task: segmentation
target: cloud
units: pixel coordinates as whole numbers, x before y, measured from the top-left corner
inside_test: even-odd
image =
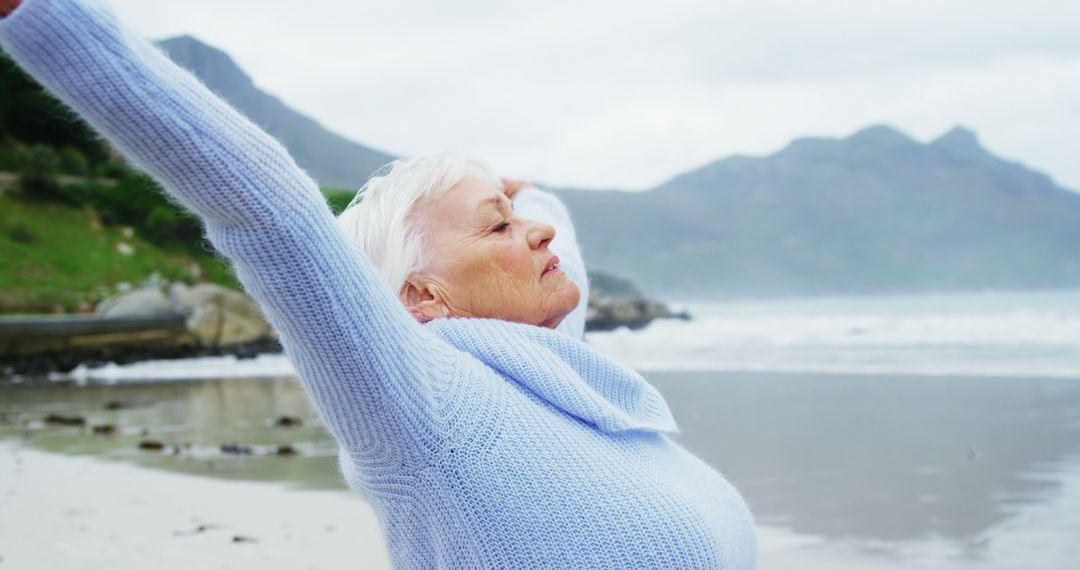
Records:
[[[150,38],[188,32],[231,53],[262,87],[331,128],[360,142],[404,155],[452,149],[482,156],[507,173],[563,185],[644,189],[686,170],[731,153],[758,154],[774,151],[799,135],[842,136],[869,124],[886,122],[926,140],[960,123],[976,130],[990,149],[1048,172],[1064,185],[1080,190],[1080,136],[1080,38],[1071,24],[1080,20],[1080,3],[1064,0],[875,1],[823,0],[812,2],[670,0],[664,3],[552,0],[547,2],[481,1],[451,3],[432,0],[391,2],[200,0],[177,3],[112,0],[123,18]]]

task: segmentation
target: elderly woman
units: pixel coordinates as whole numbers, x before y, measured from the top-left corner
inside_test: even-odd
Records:
[[[234,263],[241,283],[262,305],[323,420],[340,446],[340,468],[349,485],[369,499],[381,522],[394,565],[403,568],[753,568],[756,536],[744,501],[719,473],[664,435],[677,429],[665,401],[642,377],[595,352],[582,341],[587,282],[567,213],[555,197],[520,183],[503,182],[481,163],[448,156],[402,160],[368,183],[352,206],[336,222],[312,179],[299,169],[281,146],[122,25],[101,4],[85,0],[0,0],[0,45],[15,60],[204,221],[209,240]]]

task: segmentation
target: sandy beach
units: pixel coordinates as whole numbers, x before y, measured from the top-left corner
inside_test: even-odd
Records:
[[[242,482],[180,474],[95,458],[42,452],[9,440],[0,442],[0,569],[70,568],[83,570],[170,569],[272,570],[279,569],[384,569],[391,568],[376,517],[368,504],[349,492],[300,490],[278,483]],[[917,541],[901,548],[884,543],[850,543],[802,535],[772,526],[759,526],[759,569],[865,570],[955,568],[1014,568],[1030,555],[1029,546],[1056,551],[1055,560],[1075,559],[1076,549],[1066,535],[1076,524],[1076,486],[1069,486],[1059,504],[1033,509],[978,541],[992,546],[993,556],[975,560],[962,556],[946,541]],[[1046,527],[1058,530],[1047,535]]]
[[[176,474],[90,458],[46,453],[26,448],[10,441],[0,441],[0,568],[15,569],[67,568],[124,570],[129,569],[281,569],[390,568],[375,513],[362,499],[347,492],[293,490],[281,484],[229,481]]]
[[[0,569],[70,568],[83,570],[256,569],[327,569],[350,568],[373,570],[391,568],[374,511],[362,499],[348,492],[297,490],[282,484],[228,481],[173,473],[99,459],[41,452],[10,441],[0,441]],[[791,536],[779,530],[761,529],[762,568],[794,568],[832,558],[819,550],[820,541]],[[848,568],[843,557],[837,557],[829,567]]]
[[[658,362],[699,359],[704,370],[650,370],[646,376],[664,395],[683,429],[680,441],[726,475],[746,498],[757,521],[760,570],[1072,569],[1080,555],[1080,386],[1073,303],[1029,303],[960,311],[935,319],[940,301],[932,298],[932,307],[852,303],[822,312],[803,307],[747,308],[745,314],[718,306],[682,330],[602,335],[594,343],[618,356],[644,352],[648,341]],[[0,386],[0,568],[141,569],[389,568],[381,531],[369,504],[343,489],[335,467],[335,448],[283,357],[208,359],[82,369],[62,380],[17,382]],[[181,449],[179,454],[140,451],[145,438]],[[52,425],[44,419],[53,413],[86,420],[81,426]],[[1004,364],[1027,375],[982,374],[990,364]],[[229,441],[253,447],[250,455],[224,453]],[[296,447],[298,455],[280,458],[269,451],[283,444]],[[799,371],[752,372],[771,361]],[[728,355],[747,370],[722,371]],[[818,370],[825,358],[843,365],[843,370]],[[91,426],[115,425],[115,433],[97,436]],[[957,344],[976,329],[984,336],[968,344]],[[302,420],[299,425],[281,427],[282,417]],[[893,372],[881,372],[880,362],[892,363]]]

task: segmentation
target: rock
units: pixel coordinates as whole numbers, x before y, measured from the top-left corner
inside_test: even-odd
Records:
[[[677,318],[689,321],[690,317],[686,312],[672,312],[666,304],[646,298],[633,284],[626,280],[612,275],[597,272],[589,274],[590,290],[586,323],[586,331],[607,331],[625,327],[635,330],[642,328],[659,318]]]
[[[106,402],[102,407],[106,410],[118,410],[127,409],[135,406],[130,402],[115,400],[111,400]]]
[[[200,346],[216,348],[254,342],[271,337],[272,330],[255,301],[243,293],[214,284],[205,283],[194,286],[177,283],[168,286],[168,295],[163,292],[166,283],[157,275],[150,277],[140,288],[124,291],[101,302],[95,310],[96,314],[107,317],[133,317],[178,315],[186,317],[186,329]]]
[[[49,350],[33,354],[10,357],[0,356],[0,376],[13,377],[19,375],[34,378],[42,378],[53,372],[67,373],[80,366],[95,367],[109,363],[122,364],[158,359],[176,359],[209,356],[234,355],[239,359],[252,358],[262,354],[283,352],[280,343],[274,336],[265,336],[250,342],[232,345],[216,346],[206,346],[199,344],[185,328],[172,337],[153,344],[142,341],[137,344],[125,344],[119,343],[102,346],[87,345],[77,347],[69,346],[59,350]],[[153,402],[133,402],[132,407],[149,405]]]
[[[169,300],[159,288],[140,288],[118,294],[104,300],[98,304],[95,310],[96,314],[107,317],[136,317],[163,316],[175,314],[175,310]]]
[[[116,429],[115,425],[106,423],[92,426],[92,433],[96,435],[112,435],[115,433]]]
[[[219,526],[214,524],[200,524],[193,529],[188,531],[174,531],[174,535],[179,536],[190,536],[200,534],[219,528]]]
[[[66,416],[54,413],[48,415],[44,418],[44,422],[49,425],[64,426],[85,426],[86,422],[85,418],[77,416]]]
[[[221,444],[220,448],[222,453],[236,455],[248,455],[252,454],[252,448],[248,446],[239,444],[235,442]]]
[[[255,543],[259,541],[255,538],[239,535],[234,535],[232,539],[232,543]]]
[[[138,445],[138,449],[145,451],[163,451],[165,447],[164,443],[159,441],[153,440],[143,440]]]
[[[270,334],[272,330],[262,314],[256,302],[245,294],[215,284],[205,283],[190,287],[181,283],[174,283],[169,289],[169,297],[175,310],[188,316],[186,328],[205,346],[221,346],[238,344],[253,341]]]
[[[287,444],[282,444],[277,447],[273,454],[277,456],[293,456],[298,455],[298,451],[291,445]]]
[[[302,421],[300,418],[289,416],[281,416],[273,423],[277,427],[297,427],[302,425]]]

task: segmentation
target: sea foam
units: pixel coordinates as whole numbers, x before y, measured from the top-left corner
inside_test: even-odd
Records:
[[[592,346],[623,364],[642,371],[761,371],[803,373],[884,374],[1044,377],[1080,378],[1080,291],[1035,293],[1002,293],[807,299],[786,301],[688,304],[686,308],[696,317],[691,321],[657,321],[644,330],[591,333],[586,338]],[[278,377],[295,375],[295,370],[283,355],[261,355],[256,358],[215,357],[79,368],[57,378],[88,382],[120,382],[245,377]]]

